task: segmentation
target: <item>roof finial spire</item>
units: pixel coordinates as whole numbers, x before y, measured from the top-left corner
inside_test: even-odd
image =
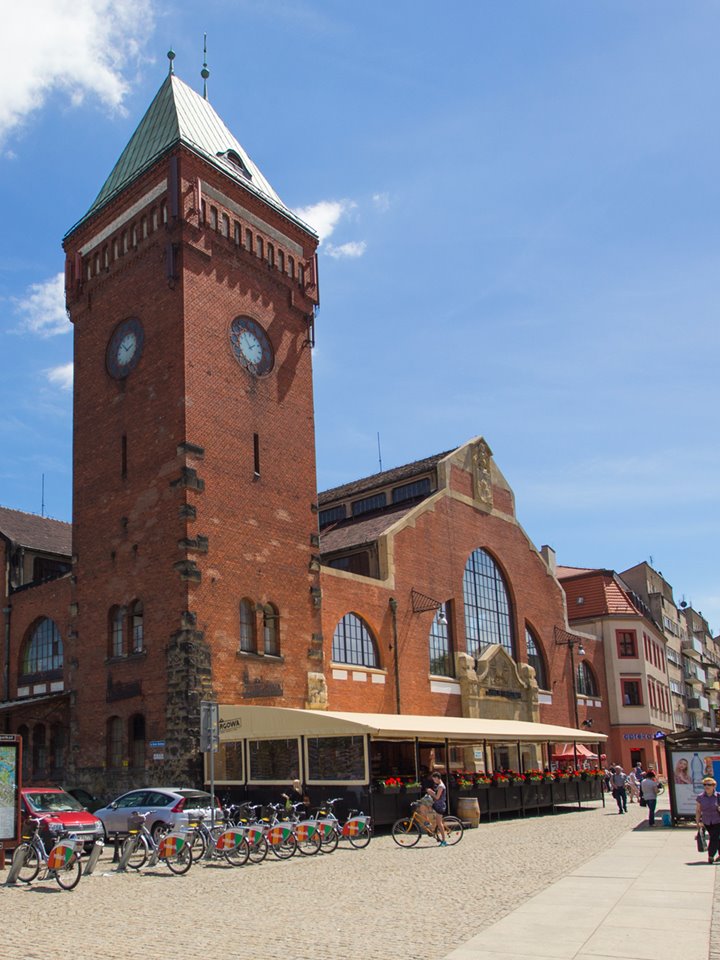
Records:
[[[174,73],[174,67],[173,62],[176,55],[174,51],[171,47],[167,54],[167,57],[169,61],[169,74],[171,77]]]
[[[203,68],[201,71],[201,76],[203,79],[203,96],[206,101],[208,99],[207,92],[207,80],[210,74],[210,73],[207,67],[207,35],[205,32],[204,37],[204,57]]]

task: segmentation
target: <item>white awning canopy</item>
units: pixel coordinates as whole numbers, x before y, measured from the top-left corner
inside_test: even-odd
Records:
[[[572,728],[531,722],[457,717],[334,712],[271,707],[219,704],[220,741],[234,741],[244,739],[290,738],[299,736],[322,737],[369,735],[375,739],[392,740],[413,740],[476,743],[487,741],[501,742],[574,743],[596,744],[607,739],[606,735]]]

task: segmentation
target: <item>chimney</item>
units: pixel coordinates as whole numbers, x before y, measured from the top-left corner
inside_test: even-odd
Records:
[[[556,553],[553,548],[547,545],[543,545],[540,549],[540,553],[546,564],[550,572],[554,575],[556,572]]]

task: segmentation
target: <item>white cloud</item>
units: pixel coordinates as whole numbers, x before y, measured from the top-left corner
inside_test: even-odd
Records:
[[[22,329],[43,337],[47,337],[70,332],[73,328],[66,314],[63,272],[43,282],[33,284],[29,287],[24,299],[16,301],[16,311],[22,316]]]
[[[350,241],[338,246],[328,244],[326,248],[328,255],[336,259],[347,258],[357,258],[363,256],[366,250],[366,243],[363,241]]]
[[[321,201],[315,204],[296,209],[294,212],[317,232],[321,243],[332,235],[341,218],[355,208],[356,204],[352,200],[342,199],[344,200]]]
[[[62,90],[76,107],[90,93],[111,109],[120,109],[129,86],[121,73],[138,60],[141,47],[148,35],[153,21],[152,0],[35,0],[26,4],[3,4],[3,22],[0,34],[0,140],[42,106],[52,91]]]
[[[57,386],[61,389],[67,391],[71,390],[73,385],[73,379],[74,367],[72,362],[52,368],[45,371],[46,376],[48,380],[53,386]]]
[[[372,196],[372,200],[376,208],[382,213],[386,212],[390,207],[390,198],[388,192],[384,192],[380,193],[377,193]]]

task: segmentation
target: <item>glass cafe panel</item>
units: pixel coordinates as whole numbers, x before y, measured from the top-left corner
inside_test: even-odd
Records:
[[[221,784],[234,784],[243,782],[243,741],[221,743],[215,755],[214,764],[215,782]],[[205,762],[206,770],[206,780],[209,780],[209,768],[207,755]]]
[[[299,742],[297,738],[289,739],[263,740],[249,740],[249,781],[256,783],[286,783],[299,778]]]
[[[361,736],[349,736],[345,737],[307,737],[307,777],[309,782],[336,782],[360,784],[366,782],[365,738]]]

